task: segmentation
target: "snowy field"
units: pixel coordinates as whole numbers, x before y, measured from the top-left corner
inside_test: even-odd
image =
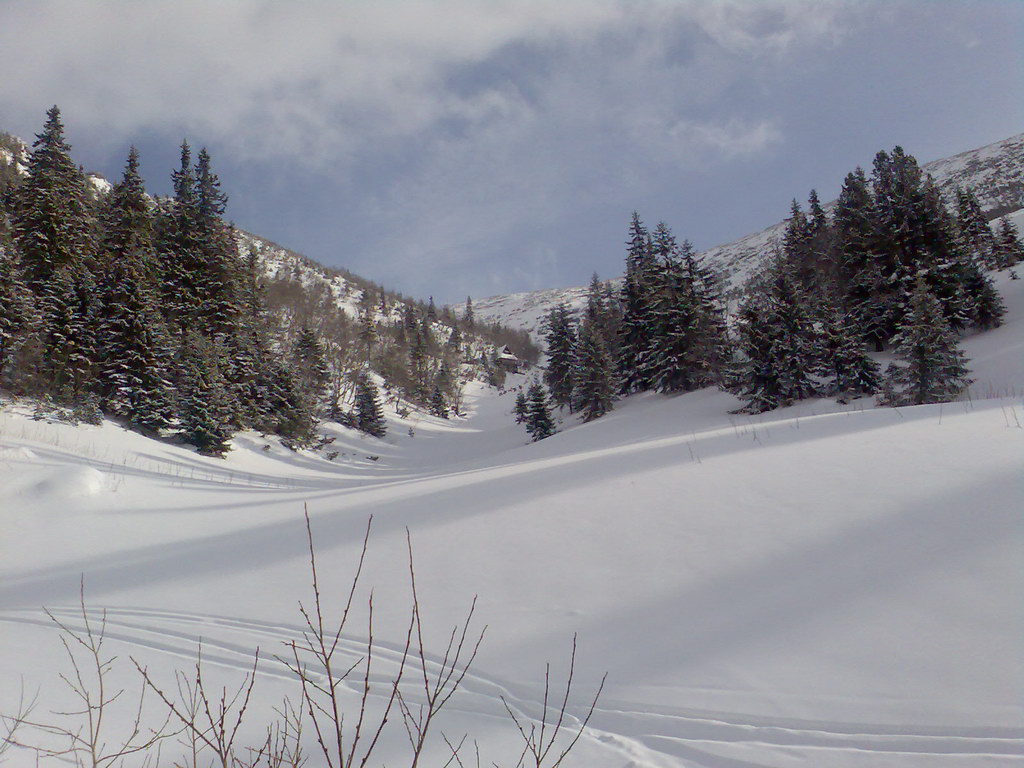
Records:
[[[482,765],[514,766],[521,750],[501,697],[523,718],[541,713],[545,662],[563,680],[574,633],[579,637],[571,715],[583,716],[604,672],[609,677],[589,727],[565,765],[591,768],[809,766],[1024,766],[1024,565],[1021,516],[1024,445],[1024,282],[999,281],[1011,310],[1006,327],[964,341],[977,383],[964,403],[897,409],[819,400],[754,418],[730,415],[737,401],[719,391],[631,398],[606,417],[532,445],[511,418],[514,392],[469,391],[470,415],[458,421],[393,419],[384,441],[337,429],[334,462],[312,453],[292,453],[253,434],[240,435],[226,460],[211,459],[107,425],[75,428],[32,420],[15,406],[0,412],[0,712],[16,709],[20,681],[39,696],[36,720],[68,705],[58,674],[66,669],[61,641],[41,605],[75,629],[80,577],[94,621],[106,610],[108,648],[120,657],[112,679],[135,689],[134,657],[170,688],[175,669],[190,670],[200,637],[211,681],[237,684],[262,649],[247,737],[254,744],[272,707],[298,689],[276,657],[301,626],[298,601],[310,599],[303,507],[308,506],[318,551],[320,583],[333,613],[343,606],[370,514],[373,523],[359,606],[340,652],[352,663],[364,652],[367,633],[362,607],[373,588],[375,675],[394,673],[410,608],[405,528],[410,530],[429,661],[435,662],[476,594],[474,626],[488,630],[471,672],[439,722],[438,738],[423,765],[441,766],[448,756],[441,734],[478,740]],[[392,722],[371,765],[408,765],[405,732]],[[9,750],[8,766],[35,765],[30,751]],[[174,764],[179,747],[165,743],[165,764]],[[128,710],[111,717],[114,728],[131,722]]]

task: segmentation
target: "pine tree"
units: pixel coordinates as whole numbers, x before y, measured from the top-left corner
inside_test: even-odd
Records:
[[[834,210],[833,229],[834,243],[838,265],[838,281],[841,287],[843,302],[851,314],[853,323],[866,340],[880,352],[894,327],[895,303],[876,248],[879,237],[873,197],[863,170],[858,168],[846,177]]]
[[[98,313],[96,289],[93,273],[94,240],[84,177],[71,158],[58,108],[54,106],[48,112],[43,131],[37,137],[30,155],[27,176],[13,195],[13,233],[27,285],[38,300],[42,364],[39,373],[39,387],[60,401],[72,404],[88,394],[96,358],[96,324]]]
[[[194,321],[198,317],[202,301],[201,292],[202,251],[198,221],[199,217],[195,178],[191,158],[191,147],[184,141],[180,148],[180,167],[172,173],[173,199],[164,203],[159,210],[157,226],[157,248],[161,274],[160,305],[168,324],[182,340],[189,329],[195,330]]]
[[[918,277],[904,323],[894,340],[896,357],[904,364],[891,364],[886,373],[886,394],[883,401],[889,405],[913,405],[951,401],[959,396],[971,383],[966,357],[959,348],[956,335],[944,317],[940,303],[931,293],[923,277]]]
[[[12,209],[14,238],[21,256],[26,282],[37,295],[41,294],[45,285],[58,269],[69,268],[73,274],[87,267],[92,254],[91,224],[84,177],[72,159],[58,108],[54,106],[47,113],[47,119],[42,132],[38,134],[29,157],[27,176],[14,192]]]
[[[731,389],[746,402],[742,410],[757,413],[788,405],[797,400],[814,395],[815,389],[811,376],[814,368],[813,329],[804,301],[783,257],[777,254],[766,266],[764,273],[756,277],[739,309],[737,321],[740,359]]]
[[[329,378],[329,369],[327,364],[323,345],[317,334],[307,326],[303,325],[299,330],[291,355],[293,374],[300,397],[308,406],[309,411],[315,416],[321,415],[325,409],[325,400]]]
[[[1021,241],[1016,227],[1008,217],[1004,217],[1000,222],[997,238],[997,267],[1002,269],[1014,266],[1024,260],[1024,245]]]
[[[386,435],[386,424],[377,389],[368,374],[364,373],[357,378],[356,387],[355,412],[356,424],[357,429],[372,436],[380,438]]]
[[[544,375],[544,379],[551,394],[551,398],[556,406],[572,408],[573,368],[575,358],[576,332],[566,304],[560,303],[550,310],[545,322],[545,339],[547,347],[547,365]]]
[[[219,179],[212,171],[209,153],[203,147],[198,155],[195,172],[196,229],[199,241],[197,283],[199,304],[197,309],[199,318],[210,335],[228,338],[238,333],[240,314],[238,276],[240,262],[235,232],[222,219],[228,197],[221,191]]]
[[[544,439],[554,434],[556,430],[548,403],[548,399],[543,387],[539,382],[534,382],[528,390],[527,395],[528,404],[525,424],[527,431],[535,442]]]
[[[525,392],[520,391],[516,397],[513,413],[517,424],[523,423],[526,421],[528,412],[528,405],[527,396]]]
[[[275,407],[286,408],[288,385],[277,381],[278,375],[272,359],[270,331],[266,301],[266,291],[261,278],[259,256],[255,248],[251,246],[242,265],[239,281],[240,332],[228,340],[230,351],[228,362],[227,378],[236,413],[238,426],[242,428],[255,428],[267,432],[278,432],[278,418],[274,413]]]
[[[833,306],[827,309],[821,322],[822,332],[818,345],[819,367],[817,372],[829,381],[828,394],[848,395],[873,394],[878,391],[880,380],[879,366],[866,353],[863,338],[851,314],[842,312]]]
[[[221,456],[228,451],[231,434],[232,408],[226,382],[220,370],[218,362],[219,356],[213,348],[213,342],[192,331],[186,334],[181,353],[182,382],[179,403],[179,428],[182,439],[196,447],[201,454]]]
[[[714,281],[688,240],[677,246],[670,233],[660,234],[661,224],[655,241],[665,240],[665,246],[657,247],[660,259],[652,294],[650,339],[648,351],[641,358],[643,374],[658,392],[688,391],[711,383],[717,378],[724,354],[724,323]]]
[[[621,300],[623,313],[620,326],[618,367],[622,394],[650,389],[650,382],[643,373],[643,358],[650,346],[651,320],[651,310],[655,263],[652,241],[638,214],[634,211],[630,227],[630,234],[627,244],[626,272],[623,285]]]
[[[98,332],[99,362],[97,373],[101,408],[123,418],[131,425],[149,433],[168,427],[173,416],[173,394],[168,372],[170,365],[171,351],[162,319],[156,307],[153,291],[156,287],[152,216],[138,169],[138,154],[132,147],[121,181],[106,199],[102,215],[104,225],[101,246],[98,291],[101,306]]]
[[[440,386],[435,386],[430,397],[429,407],[431,414],[446,419],[448,418],[448,408],[444,395]]]
[[[587,317],[581,325],[575,349],[575,357],[572,372],[572,400],[573,410],[580,413],[585,421],[591,421],[602,416],[613,408],[615,393],[612,360],[605,347],[597,322]]]
[[[16,261],[13,246],[8,236],[5,213],[0,208],[0,387],[5,382],[5,375],[12,367],[12,361],[16,362],[16,354],[27,341],[36,317],[30,292],[21,277],[19,265]]]
[[[467,296],[463,320],[464,325],[467,331],[472,332],[475,326],[475,317],[471,297]]]
[[[408,375],[411,387],[408,393],[410,398],[420,403],[424,403],[427,397],[428,351],[426,337],[422,329],[417,326],[409,347],[408,358]]]
[[[987,269],[998,268],[998,246],[997,239],[989,225],[974,191],[970,188],[957,187],[955,192],[957,207],[956,223],[961,245],[974,260]]]
[[[359,341],[365,351],[364,362],[369,366],[371,362],[374,347],[379,337],[376,320],[373,310],[369,307],[364,307],[360,312],[358,318],[358,330],[357,334]]]

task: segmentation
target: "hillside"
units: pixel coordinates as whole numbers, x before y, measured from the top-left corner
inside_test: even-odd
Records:
[[[1024,133],[995,143],[922,165],[922,170],[932,176],[948,200],[957,186],[974,188],[986,213],[993,218],[1012,214],[1018,225],[1024,218],[1024,159]],[[561,288],[474,299],[474,307],[478,317],[526,330],[537,340],[540,322],[553,307],[564,302],[576,312],[585,305],[586,287]],[[784,221],[735,241],[709,249],[702,254],[707,264],[722,276],[727,290],[735,289],[742,285],[765,253],[781,240],[785,227]]]
[[[318,550],[322,588],[339,611],[369,515],[375,516],[363,585],[374,588],[376,670],[382,680],[395,673],[409,597],[404,566],[405,528],[410,530],[431,663],[440,663],[449,628],[462,619],[475,593],[477,627],[488,626],[482,650],[438,727],[451,738],[478,738],[483,760],[514,765],[519,735],[504,713],[502,697],[519,717],[541,717],[544,665],[551,661],[553,680],[564,680],[572,635],[580,642],[569,722],[575,727],[605,670],[610,676],[590,725],[566,766],[693,768],[1021,765],[1024,741],[1019,642],[1021,529],[1019,525],[1024,281],[998,280],[1010,310],[1005,327],[964,340],[977,382],[970,401],[892,410],[816,399],[758,417],[728,415],[736,400],[712,389],[671,397],[639,395],[605,418],[531,445],[509,416],[512,395],[473,385],[462,423],[419,416],[414,436],[396,428],[385,441],[337,430],[337,461],[283,450],[253,433],[240,434],[225,462],[141,437],[111,424],[77,427],[35,420],[16,406],[0,411],[0,681],[0,712],[16,708],[19,679],[40,697],[35,718],[49,723],[70,706],[56,673],[67,668],[57,634],[40,605],[73,629],[85,626],[75,610],[81,576],[92,621],[106,617],[107,650],[119,657],[113,680],[134,692],[138,680],[126,657],[136,658],[165,687],[192,664],[201,637],[209,685],[237,685],[260,646],[256,691],[241,738],[253,744],[280,697],[298,692],[276,657],[299,631],[298,599],[309,600],[302,508],[308,505]],[[405,733],[387,729],[373,764],[403,765]],[[363,613],[340,647],[347,666],[364,654],[367,634]],[[35,765],[33,753],[17,748],[5,755],[12,768]],[[129,727],[131,703],[113,708],[109,726]],[[443,764],[446,747],[438,736],[428,764]],[[345,689],[344,705],[358,708],[358,685]],[[418,703],[415,664],[404,693]],[[182,747],[167,741],[162,752],[176,756]]]

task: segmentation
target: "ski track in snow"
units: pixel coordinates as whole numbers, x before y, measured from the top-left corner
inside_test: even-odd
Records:
[[[388,442],[338,435],[350,463],[336,464],[310,454],[263,451],[257,436],[242,435],[228,461],[215,461],[117,429],[38,424],[15,414],[0,413],[0,524],[15,532],[0,564],[0,670],[6,658],[4,638],[20,634],[18,652],[56,633],[40,602],[73,631],[84,627],[75,599],[79,576],[110,605],[87,603],[91,623],[106,617],[106,637],[120,656],[143,655],[163,676],[192,666],[201,637],[204,662],[238,676],[252,669],[254,649],[262,648],[257,673],[270,686],[293,679],[279,659],[303,627],[276,617],[293,617],[295,579],[275,585],[268,579],[309,567],[295,512],[308,500],[318,550],[344,561],[370,512],[381,512],[374,536],[404,542],[403,527],[457,561],[456,581],[446,580],[445,561],[421,572],[440,616],[452,615],[443,593],[481,587],[500,632],[528,628],[508,644],[530,667],[573,631],[611,667],[625,659],[594,713],[574,764],[612,768],[731,768],[898,765],[915,768],[1024,765],[1024,730],[1006,691],[1021,679],[1012,603],[1019,590],[1008,562],[1019,548],[1012,480],[1020,456],[1024,282],[998,278],[1009,308],[1006,326],[963,341],[987,400],[897,410],[816,400],[760,417],[729,416],[730,397],[714,391],[632,398],[601,420],[577,427],[531,447],[509,416],[513,397],[478,391],[468,402],[473,418],[449,423],[421,421],[414,439],[398,421]],[[502,699],[516,712],[536,720],[543,710],[543,687],[501,657],[506,647],[476,664],[447,709],[460,723],[507,722]],[[382,631],[374,634],[374,681],[387,685],[400,661],[402,646]],[[337,652],[351,664],[366,654],[366,636],[344,636]],[[569,712],[575,724],[585,716],[589,683],[581,682]],[[33,680],[61,663],[30,648]],[[66,526],[73,538],[101,529],[95,542],[64,541],[53,534]],[[646,483],[644,514],[633,515],[634,484]],[[541,529],[516,540],[524,554],[506,548],[525,525]],[[477,549],[504,565],[490,573]],[[637,579],[650,560],[662,571]],[[672,572],[682,547],[691,561]],[[349,680],[346,692],[357,699],[360,680]],[[421,702],[418,686],[409,685],[408,701]],[[795,483],[784,478],[795,466],[804,472]],[[732,505],[706,512],[723,495]],[[729,568],[714,570],[719,558],[734,558]],[[522,568],[531,552],[543,566]],[[550,550],[531,541],[555,538]],[[674,577],[669,595],[656,591]],[[574,568],[593,571],[574,581]]]
[[[1001,759],[1020,758],[1024,752],[1024,728],[929,728],[882,724],[803,721],[660,707],[633,701],[626,710],[604,700],[595,710],[587,736],[604,744],[627,750],[632,743],[669,756],[692,758],[706,745],[743,744],[765,748],[792,748],[810,751],[828,764],[830,752],[872,752],[880,760],[888,756],[954,755]],[[235,617],[140,608],[86,609],[94,630],[105,621],[105,638],[126,647],[154,651],[194,663],[200,644],[204,663],[247,673],[252,670],[255,648],[262,648],[256,675],[287,680],[294,679],[279,657],[287,656],[288,643],[302,640],[303,626],[253,621]],[[502,717],[502,698],[518,713],[538,718],[543,700],[516,697],[503,681],[488,678],[481,670],[473,668],[448,710]],[[370,681],[387,686],[399,666],[403,648],[374,642],[373,651],[377,670]],[[54,624],[41,610],[0,610],[0,622],[50,627]],[[85,627],[79,607],[50,608],[50,613],[70,630],[84,632]],[[366,638],[345,636],[338,645],[339,653],[353,663],[366,654]],[[420,703],[419,687],[411,684],[405,694],[410,703]],[[226,631],[259,641],[247,644],[218,634]],[[586,711],[578,707],[570,710],[572,726],[578,725]],[[427,658],[430,672],[440,669],[441,658]],[[346,685],[357,693],[361,680],[351,679]]]

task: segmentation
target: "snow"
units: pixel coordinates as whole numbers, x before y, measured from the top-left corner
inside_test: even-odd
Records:
[[[571,714],[581,718],[603,672],[610,675],[592,722],[567,765],[619,768],[623,766],[976,766],[1024,764],[1022,505],[1024,280],[997,278],[1010,310],[1005,327],[964,340],[977,383],[962,403],[895,409],[817,399],[758,417],[730,415],[736,399],[717,391],[631,397],[605,418],[581,426],[565,415],[560,434],[533,445],[509,416],[522,376],[510,375],[505,393],[471,383],[464,420],[389,416],[389,435],[381,441],[334,426],[333,462],[312,451],[292,452],[253,432],[239,435],[225,461],[125,431],[112,423],[80,427],[32,420],[26,407],[8,405],[0,418],[0,712],[16,707],[20,679],[42,699],[36,718],[67,705],[58,677],[64,652],[41,605],[75,628],[80,577],[94,621],[106,610],[108,647],[120,657],[114,681],[135,688],[127,656],[138,658],[164,684],[193,663],[199,637],[213,682],[238,683],[257,645],[262,651],[249,737],[282,696],[298,692],[274,657],[299,630],[298,600],[309,600],[303,507],[311,514],[323,584],[336,608],[351,577],[369,515],[373,526],[364,584],[375,591],[374,645],[381,674],[393,673],[409,607],[404,530],[411,531],[428,648],[441,655],[447,635],[477,594],[477,621],[488,628],[479,658],[440,725],[445,734],[478,738],[485,763],[515,764],[517,733],[504,715],[502,695],[518,713],[539,713],[545,662],[563,677],[573,633],[580,641]],[[377,764],[402,765],[404,732],[386,735]],[[358,623],[341,650],[353,662],[365,650],[366,626]],[[6,763],[15,768],[36,764],[33,754],[14,749]],[[444,763],[444,743],[438,739],[428,764]]]

